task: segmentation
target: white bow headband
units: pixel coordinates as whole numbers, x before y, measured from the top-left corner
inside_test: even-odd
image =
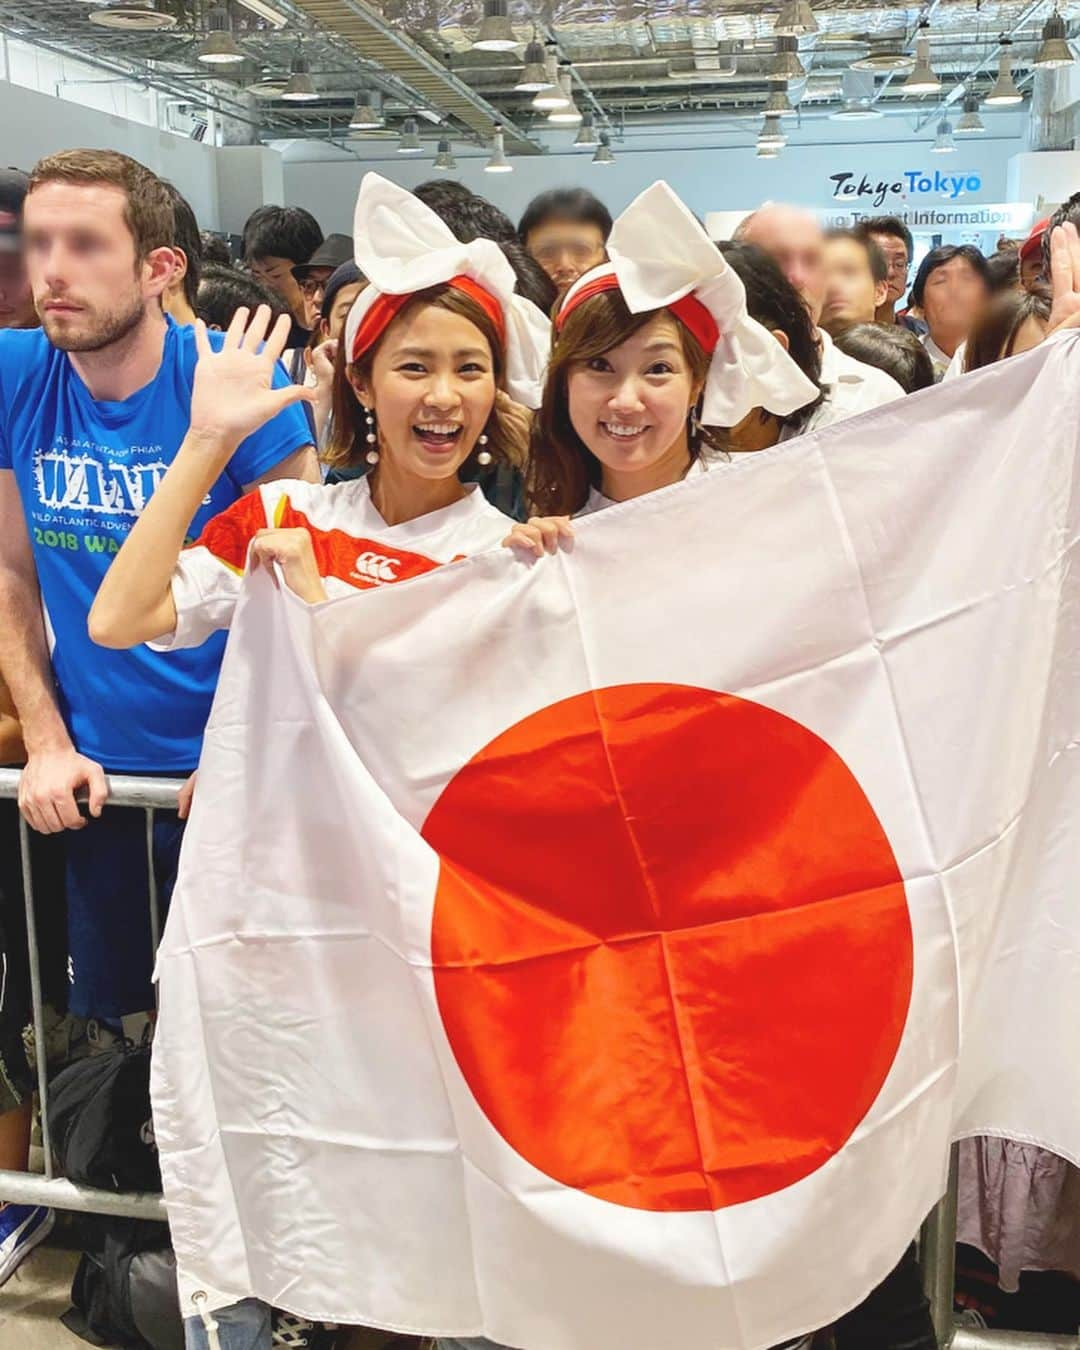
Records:
[[[820,392],[773,336],[747,314],[744,285],[685,205],[664,181],[657,182],[640,194],[614,223],[607,245],[610,263],[591,270],[575,282],[564,298],[555,323],[559,328],[575,307],[600,290],[618,288],[631,314],[670,308],[712,356],[704,391],[701,419],[705,426],[734,427],[756,406],[785,416],[813,401]]]
[[[550,322],[536,306],[514,292],[515,273],[495,241],[479,239],[466,244],[457,240],[444,222],[413,194],[372,172],[362,180],[354,215],[354,250],[356,263],[370,283],[358,296],[348,316],[345,332],[346,351],[350,362],[375,342],[410,295],[433,286],[452,282],[471,295],[491,316],[504,338],[507,388],[511,398],[529,408],[539,407],[550,344]]]

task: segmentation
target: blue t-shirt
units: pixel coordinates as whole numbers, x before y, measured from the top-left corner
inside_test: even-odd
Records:
[[[88,611],[111,561],[176,454],[188,428],[196,352],[194,330],[169,320],[161,365],[153,381],[123,402],[94,401],[65,353],[54,348],[42,330],[0,332],[0,469],[12,469],[21,495],[39,577],[61,709],[76,748],[113,772],[187,773],[197,762],[224,649],[225,635],[220,633],[196,649],[159,654],[142,645],[130,651],[112,651],[92,644],[87,632]],[[195,516],[190,532],[197,536],[207,521],[242,496],[242,489],[312,440],[302,409],[289,407],[243,442]],[[224,335],[210,333],[211,345],[220,347]],[[289,383],[280,366],[274,384]]]

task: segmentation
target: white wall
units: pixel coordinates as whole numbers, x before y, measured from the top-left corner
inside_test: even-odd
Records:
[[[1020,194],[1016,199],[1030,200],[1036,203],[1041,215],[1047,214],[1044,206],[1057,207],[1080,189],[1080,151],[1043,151],[1019,154],[1010,162],[1008,179],[1010,194]]]
[[[605,169],[592,166],[591,151],[572,152],[565,132],[543,156],[515,157],[513,174],[495,175],[482,172],[486,154],[455,148],[459,169],[453,176],[490,199],[516,220],[532,196],[546,188],[576,184],[588,186],[615,212],[656,179],[664,178],[702,218],[710,211],[747,209],[769,199],[793,200],[821,208],[833,202],[831,175],[848,171],[893,186],[907,171],[980,178],[980,190],[961,194],[965,203],[1006,201],[1008,160],[1023,148],[1021,116],[988,118],[988,135],[959,144],[955,155],[934,155],[932,126],[915,137],[907,119],[886,118],[844,145],[829,142],[843,135],[842,125],[819,120],[791,133],[790,143],[778,160],[758,160],[752,143],[756,122],[743,131],[702,134],[669,126],[648,134],[636,134],[630,150],[615,143],[616,164]],[[434,150],[416,158],[396,155],[392,141],[359,141],[357,154],[315,143],[291,144],[284,153],[285,201],[311,209],[325,230],[349,231],[358,184],[365,170],[374,169],[408,188],[437,175],[432,169]],[[907,201],[906,186],[903,194],[887,193],[880,207],[868,198],[865,208],[872,214]],[[934,206],[949,197],[936,192],[920,199]]]
[[[190,202],[203,228],[219,228],[219,208],[215,150],[211,147],[171,133],[158,131],[156,127],[76,104],[60,98],[0,81],[0,162],[29,170],[40,157],[68,148],[77,147],[118,150],[138,160],[172,182]]]
[[[258,206],[268,204],[281,205],[285,203],[282,157],[277,151],[263,146],[220,147],[216,152],[219,217],[218,229],[240,235],[248,217]]]

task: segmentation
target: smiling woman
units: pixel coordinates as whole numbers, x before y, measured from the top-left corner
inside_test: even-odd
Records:
[[[239,443],[280,407],[312,396],[297,386],[285,386],[277,363],[290,329],[286,314],[270,329],[270,308],[239,309],[223,338],[198,326],[199,351],[188,436],[104,579],[90,616],[91,636],[102,645],[120,647],[148,641],[161,650],[195,646],[231,623],[247,567],[266,566],[307,603],[416,576],[460,556],[496,546],[512,523],[458,472],[470,462],[522,454],[528,415],[503,392],[513,370],[519,397],[530,398],[527,373],[541,368],[548,343],[548,323],[537,309],[513,294],[514,272],[495,244],[480,240],[461,246],[425,206],[403,190],[371,174],[363,183],[356,211],[357,249],[370,284],[356,296],[339,347],[335,377],[335,425],[342,430],[337,462],[367,461],[368,474],[332,485],[282,480],[263,485],[208,522],[194,546],[182,546],[208,481],[226,465]],[[399,252],[410,223],[424,242],[408,260]]]
[[[421,495],[429,510],[461,498],[467,492],[459,472],[498,461],[523,466],[527,447],[524,423],[498,395],[505,382],[504,338],[500,313],[460,279],[422,290],[398,305],[377,303],[363,315],[351,314],[337,357],[334,386],[333,439],[326,458],[333,465],[346,468],[368,463],[371,499],[390,525]]]

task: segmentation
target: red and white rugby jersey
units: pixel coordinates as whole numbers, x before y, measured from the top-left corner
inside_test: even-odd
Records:
[[[448,562],[500,545],[513,523],[486,500],[477,485],[467,487],[464,499],[396,527],[387,525],[372,501],[367,477],[329,486],[294,480],[277,480],[257,488],[212,519],[196,542],[182,552],[170,585],[178,619],[175,631],[148,644],[159,651],[198,646],[217,630],[229,627],[241,587],[249,546],[257,532],[267,528],[305,528],[311,536],[317,565],[329,597],[412,578]]]

